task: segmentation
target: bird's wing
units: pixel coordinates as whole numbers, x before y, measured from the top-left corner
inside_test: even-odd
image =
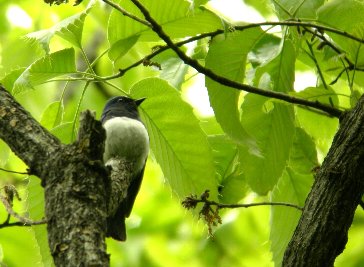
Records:
[[[125,200],[124,200],[122,204],[124,205],[125,216],[126,218],[129,217],[135,201],[137,195],[140,188],[144,173],[145,166],[145,162],[144,165],[142,169],[141,170],[131,182],[128,188],[127,196]]]

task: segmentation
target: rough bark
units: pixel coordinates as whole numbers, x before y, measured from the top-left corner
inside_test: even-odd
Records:
[[[109,258],[106,252],[105,240],[107,209],[110,191],[110,183],[107,172],[102,163],[102,157],[104,146],[105,132],[100,122],[96,121],[89,112],[84,113],[78,141],[70,145],[64,145],[39,124],[5,89],[0,86],[0,136],[9,146],[28,166],[30,171],[42,179],[42,183],[45,188],[45,195],[47,226],[50,249],[56,266],[109,266]]]
[[[282,266],[304,266],[317,267],[333,266],[335,259],[344,249],[347,242],[348,231],[352,222],[355,211],[364,192],[364,169],[363,165],[364,161],[364,97],[362,97],[354,109],[347,113],[341,118],[340,127],[333,141],[331,148],[322,165],[315,175],[315,181],[311,191],[306,201],[305,206],[297,227],[289,244],[285,252]]]
[[[43,177],[44,167],[44,162],[48,161],[51,156],[55,153],[61,145],[60,141],[43,128],[20,104],[16,102],[14,98],[0,85],[0,138],[4,140],[16,155],[24,161],[30,169],[31,172],[39,177]]]
[[[45,188],[45,200],[48,236],[50,250],[56,266],[108,266],[109,258],[106,252],[105,236],[106,230],[107,204],[110,191],[110,184],[108,180],[108,174],[102,162],[103,145],[105,134],[100,122],[94,120],[93,116],[86,112],[83,117],[78,141],[71,145],[64,146],[55,154],[48,168],[48,172],[44,180]]]

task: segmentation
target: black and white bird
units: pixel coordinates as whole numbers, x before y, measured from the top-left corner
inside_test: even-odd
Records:
[[[146,162],[149,151],[149,137],[146,128],[141,120],[139,116],[138,107],[146,98],[136,100],[123,96],[118,96],[110,99],[106,104],[102,112],[101,121],[106,131],[105,149],[103,157],[105,165],[112,165],[113,160],[118,159],[125,160],[131,163],[131,182],[127,189],[126,197],[119,205],[114,215],[108,218],[107,222],[108,226],[107,235],[117,240],[124,241],[126,240],[125,218],[129,217],[141,184],[144,172]]]

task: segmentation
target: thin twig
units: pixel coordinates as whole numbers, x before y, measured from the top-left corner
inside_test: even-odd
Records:
[[[0,225],[0,230],[1,228],[10,227],[18,226],[25,227],[23,226],[27,227],[37,225],[46,224],[48,220],[44,219],[43,220],[35,221],[28,220],[27,222],[17,221],[19,222],[13,222],[9,223],[9,222],[1,224]]]
[[[2,168],[0,168],[0,171],[8,172],[8,173],[23,174],[30,174],[27,172],[21,172],[9,170]]]
[[[327,90],[328,88],[327,84],[322,72],[318,61],[313,50],[312,45],[307,39],[306,42],[306,43],[309,49],[310,53],[306,52],[312,60],[313,61],[315,65],[319,76],[325,89]]]
[[[0,229],[5,227],[12,226],[26,226],[37,225],[46,223],[46,221],[45,219],[38,221],[34,221],[28,218],[21,216],[12,209],[12,204],[10,203],[9,202],[8,198],[0,194],[0,200],[3,204],[8,214],[15,218],[19,220],[19,222],[9,223],[9,215],[7,218],[4,223],[0,224]]]
[[[341,110],[319,102],[317,101],[310,101],[300,98],[291,96],[280,92],[270,91],[262,89],[252,86],[244,84],[239,83],[226,78],[217,74],[210,69],[204,67],[196,60],[188,56],[178,47],[174,43],[169,36],[165,33],[160,24],[157,23],[151,16],[146,8],[137,0],[131,0],[139,9],[143,14],[145,18],[152,26],[153,31],[157,33],[160,38],[177,54],[184,63],[192,67],[201,73],[213,80],[223,85],[237,89],[267,97],[278,99],[291,103],[310,107],[321,110],[327,113],[332,116],[339,118],[343,112]],[[260,25],[266,25],[264,22]],[[297,22],[295,25],[298,26]]]
[[[220,203],[213,201],[211,201],[207,199],[209,197],[205,197],[201,196],[199,199],[197,196],[192,195],[190,196],[185,198],[185,199],[182,203],[184,207],[189,208],[195,208],[198,203],[202,203],[206,204],[210,206],[215,206],[219,209],[228,208],[232,209],[235,208],[247,208],[257,206],[282,206],[291,207],[297,209],[301,211],[303,210],[303,208],[297,205],[289,203],[283,202],[261,202],[257,203],[239,204],[226,204]],[[208,194],[208,190],[206,190],[204,194]]]
[[[181,205],[187,209],[195,209],[198,203],[204,203],[199,213],[199,217],[204,219],[208,227],[208,232],[210,236],[213,236],[213,228],[223,223],[220,214],[220,209],[227,208],[247,208],[255,206],[281,206],[292,207],[297,209],[301,211],[304,209],[294,204],[281,202],[266,202],[243,204],[226,204],[220,203],[213,201],[208,200],[211,191],[207,189],[202,193],[200,197],[193,195],[188,196],[182,201]],[[215,209],[211,208],[215,205]]]
[[[213,206],[217,206],[219,209],[228,208],[232,208],[230,209],[237,208],[247,208],[257,206],[281,206],[292,207],[301,211],[304,209],[294,204],[282,202],[261,202],[257,203],[239,204],[226,204],[220,203],[213,201],[203,200],[199,200],[198,203],[206,203]]]

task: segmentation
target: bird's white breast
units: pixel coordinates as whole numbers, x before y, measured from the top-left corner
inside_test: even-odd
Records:
[[[141,122],[137,120],[124,117],[115,117],[108,120],[103,125],[106,131],[106,136],[104,156],[104,161],[106,165],[109,159],[116,158],[123,158],[129,160],[134,163],[134,170],[137,172],[143,168],[144,164],[149,152],[149,139],[147,131],[145,127]]]

